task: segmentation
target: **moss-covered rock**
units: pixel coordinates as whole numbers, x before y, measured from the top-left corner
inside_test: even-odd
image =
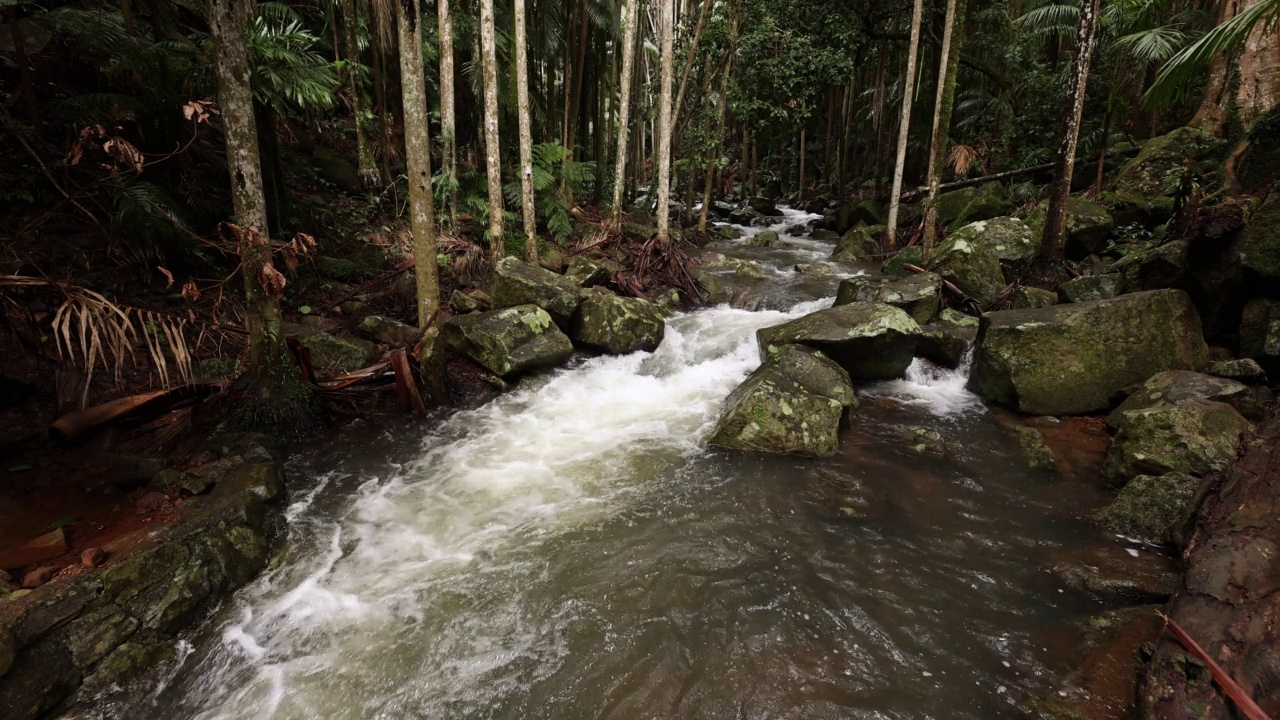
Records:
[[[361,273],[359,268],[355,262],[345,259],[319,255],[314,258],[313,264],[317,272],[325,278],[342,282],[346,282],[358,279]]]
[[[611,274],[608,270],[585,256],[573,256],[568,262],[565,276],[575,280],[581,287],[593,287],[608,284]]]
[[[939,223],[946,226],[952,226],[1009,215],[1015,208],[1008,198],[1006,189],[998,183],[991,182],[976,186],[972,186],[937,195],[936,208]]]
[[[789,344],[801,344],[820,350],[846,370],[855,381],[864,381],[899,378],[912,361],[917,339],[921,332],[919,325],[903,310],[880,303],[852,303],[816,312],[780,325],[760,330],[757,334],[763,357],[767,358],[774,348]]]
[[[1137,218],[1150,222],[1159,222],[1173,213],[1173,199],[1167,192],[1170,174],[1180,171],[1188,159],[1206,163],[1220,153],[1224,145],[1223,141],[1202,130],[1192,127],[1181,127],[1165,135],[1147,140],[1137,156],[1124,165],[1109,184],[1106,198],[1119,212],[1135,213]]]
[[[885,275],[905,277],[916,273],[905,266],[912,265],[922,268],[925,264],[923,249],[917,245],[902,247],[898,252],[884,260],[881,266],[881,272]]]
[[[566,362],[574,351],[571,341],[556,325],[548,313],[535,305],[524,305],[482,313],[455,317],[446,322],[442,336],[448,348],[465,356],[504,379],[511,379],[535,369],[553,367]]]
[[[494,308],[499,309],[531,304],[544,309],[562,329],[568,328],[573,316],[581,300],[581,291],[577,283],[572,279],[529,264],[512,257],[507,257],[497,263],[495,268],[492,288]]]
[[[1249,385],[1261,385],[1267,383],[1267,377],[1265,371],[1255,360],[1247,358],[1217,361],[1210,364],[1205,370],[1206,374],[1221,378],[1232,380]]]
[[[775,366],[790,380],[809,393],[835,400],[848,409],[856,408],[858,404],[849,374],[837,364],[820,351],[800,345],[791,344],[773,348],[766,362]]]
[[[1188,511],[1202,480],[1189,474],[1176,472],[1157,476],[1139,475],[1128,482],[1120,491],[1114,502],[1096,515],[1097,520],[1104,528],[1128,538],[1154,543],[1171,543],[1175,534],[1185,530],[1179,525],[1186,520]]]
[[[831,266],[819,263],[799,263],[793,266],[793,271],[799,274],[812,275],[833,275],[834,271]]]
[[[1022,286],[1015,291],[1011,299],[1013,309],[1032,309],[1052,306],[1059,302],[1058,293],[1040,288],[1026,286]]]
[[[1000,262],[994,251],[984,245],[975,244],[962,235],[954,234],[934,249],[928,263],[928,268],[950,282],[984,308],[993,304],[1006,285]]]
[[[1064,240],[1064,254],[1070,258],[1082,258],[1090,254],[1103,252],[1106,248],[1108,239],[1115,229],[1115,221],[1107,209],[1103,206],[1080,197],[1070,196],[1067,202],[1064,223],[1066,232]],[[1038,238],[1042,237],[1048,209],[1048,200],[1039,203],[1026,220],[1026,224],[1033,235]]]
[[[369,315],[362,320],[359,327],[361,332],[374,341],[397,347],[411,347],[415,345],[421,334],[417,327],[380,315]]]
[[[843,235],[858,225],[881,225],[884,221],[884,212],[879,203],[869,197],[861,200],[851,200],[843,204],[836,212],[833,225],[827,229]]]
[[[644,242],[656,235],[656,227],[632,222],[624,222],[622,225],[622,231],[625,238],[637,242]]]
[[[932,273],[921,273],[906,277],[858,275],[841,281],[834,304],[838,306],[853,303],[879,302],[903,309],[920,325],[928,324],[937,313],[941,295],[941,277]]]
[[[742,233],[740,229],[733,225],[721,225],[714,230],[722,239],[735,240],[742,238]]]
[[[710,270],[724,270],[731,271],[736,275],[744,278],[763,279],[764,272],[759,264],[751,260],[729,256],[719,253],[707,252],[700,256],[701,267]]]
[[[1114,298],[1122,292],[1123,286],[1123,279],[1121,275],[1114,273],[1097,275],[1087,275],[1075,278],[1063,283],[1058,290],[1058,297],[1062,298],[1065,302],[1076,303]]]
[[[955,329],[933,328],[927,328],[922,330],[921,334],[918,338],[916,352],[917,356],[922,357],[937,365],[948,368],[955,368],[959,367],[968,348],[969,344]]]
[[[1044,470],[1053,470],[1056,466],[1054,455],[1046,443],[1042,432],[1036,428],[1014,421],[1003,424],[1013,433],[1018,444],[1022,450],[1028,466],[1033,469]]]
[[[1269,283],[1273,287],[1280,286],[1280,192],[1272,191],[1265,202],[1252,213],[1244,228],[1241,247],[1241,257],[1243,268],[1250,278],[1259,284]]]
[[[1242,313],[1239,332],[1241,357],[1254,359],[1269,373],[1276,373],[1280,366],[1280,301],[1267,298],[1255,298],[1245,305]]]
[[[1113,299],[1040,308],[986,313],[982,318],[969,388],[981,396],[1027,413],[1052,415],[1087,413],[1107,408],[1112,395],[1161,371],[1171,369],[1199,369],[1207,363],[1208,350],[1201,334],[1200,319],[1185,292],[1167,290],[1125,295]]]
[[[1185,472],[1199,477],[1221,470],[1236,456],[1242,433],[1249,431],[1254,427],[1231,406],[1224,403],[1202,400],[1174,405],[1163,405],[1125,412],[1119,424],[1119,430],[1107,455],[1105,467],[1107,479],[1120,485],[1139,475],[1160,475],[1172,472]]]
[[[846,232],[839,238],[832,252],[831,259],[838,262],[850,262],[879,256],[881,252],[879,238],[885,229],[883,225],[871,226],[857,225]]]
[[[654,351],[663,339],[665,328],[662,309],[645,299],[598,294],[593,294],[584,299],[574,318],[570,336],[576,342],[591,349],[611,354],[627,354],[639,351]]]
[[[376,345],[364,339],[341,337],[323,332],[309,332],[298,337],[299,342],[310,351],[312,365],[318,371],[326,372],[333,371],[349,371],[364,368],[376,362],[381,355]]]
[[[938,315],[938,319],[939,323],[945,326],[950,326],[958,328],[970,328],[977,329],[979,326],[979,318],[965,314],[950,308],[943,308]]]
[[[1131,253],[1112,265],[1111,272],[1122,275],[1122,283],[1126,291],[1133,292],[1166,288],[1192,289],[1190,261],[1190,243],[1186,241],[1174,241],[1151,248]]]
[[[1014,217],[1003,216],[974,222],[955,230],[949,237],[991,250],[999,260],[1017,263],[1022,263],[1030,260],[1038,254],[1040,247],[1040,240],[1022,220]]]
[[[1242,383],[1188,370],[1171,370],[1158,373],[1147,380],[1107,417],[1106,423],[1114,429],[1121,424],[1127,412],[1147,408],[1207,400],[1225,403],[1232,406],[1246,418],[1255,422],[1262,419],[1263,409],[1250,388]]]
[[[779,244],[779,234],[775,231],[763,231],[747,238],[743,243],[749,247],[773,247]]]

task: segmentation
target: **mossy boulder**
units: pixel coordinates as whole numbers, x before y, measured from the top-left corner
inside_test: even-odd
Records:
[[[904,277],[859,275],[841,281],[834,304],[838,306],[853,303],[879,302],[903,309],[920,325],[928,324],[938,311],[941,295],[941,278],[933,273],[922,273]]]
[[[1267,298],[1255,298],[1245,305],[1242,314],[1239,331],[1240,353],[1242,357],[1254,359],[1268,372],[1274,375],[1280,368],[1280,301]]]
[[[829,229],[842,235],[858,225],[872,226],[884,223],[883,210],[879,203],[873,199],[867,198],[859,200],[848,201],[840,206],[834,216],[834,222]]]
[[[821,351],[845,369],[856,382],[900,378],[913,358],[917,339],[921,332],[919,325],[903,310],[881,303],[851,303],[813,313],[780,325],[759,330],[756,335],[765,359],[776,349],[786,344],[801,344]]]
[[[562,329],[568,328],[573,316],[581,300],[581,289],[573,279],[524,262],[513,257],[506,257],[496,264],[492,288],[494,309],[500,309],[531,304],[544,309]]]
[[[754,261],[748,259],[738,258],[717,253],[708,252],[701,255],[701,266],[708,270],[724,270],[731,271],[736,275],[743,278],[762,279],[764,276],[764,272],[760,265]]]
[[[350,371],[364,368],[378,361],[381,354],[376,345],[364,339],[342,337],[324,332],[309,332],[298,337],[298,341],[310,351],[312,365],[317,371],[324,372]]]
[[[585,256],[573,256],[568,262],[565,276],[570,278],[583,287],[593,287],[607,284],[611,277],[610,271]]]
[[[1176,472],[1162,475],[1139,475],[1128,482],[1121,490],[1113,503],[1096,514],[1096,518],[1103,527],[1125,537],[1156,544],[1171,543],[1175,535],[1181,533],[1189,508],[1203,480],[1185,473]]]
[[[1273,287],[1280,286],[1280,192],[1272,191],[1265,202],[1252,213],[1245,226],[1242,237],[1241,252],[1242,265],[1247,275],[1257,284],[1269,284]]]
[[[1063,283],[1058,290],[1058,296],[1067,302],[1076,303],[1093,301],[1113,298],[1120,294],[1124,286],[1122,276],[1114,273],[1095,275],[1087,275],[1075,278]]]
[[[938,314],[938,320],[941,325],[959,328],[968,328],[977,329],[980,323],[979,318],[965,314],[950,308],[943,308]]]
[[[313,259],[313,264],[317,272],[322,276],[330,280],[346,282],[358,279],[361,273],[358,265],[350,260],[322,255],[318,255]]]
[[[1221,378],[1232,380],[1249,385],[1261,385],[1267,383],[1267,377],[1265,371],[1255,360],[1247,358],[1217,361],[1210,364],[1205,370],[1206,374]]]
[[[1204,164],[1220,154],[1224,145],[1223,141],[1204,131],[1193,127],[1181,127],[1165,135],[1147,140],[1138,155],[1123,166],[1108,185],[1107,199],[1119,212],[1135,214],[1135,218],[1151,222],[1160,222],[1173,213],[1173,199],[1167,193],[1170,173],[1180,172],[1189,158]]]
[[[929,260],[928,269],[950,282],[984,308],[993,304],[1006,285],[999,259],[990,248],[974,243],[962,236],[953,235],[935,248]]]
[[[421,334],[418,328],[391,318],[379,315],[369,315],[362,320],[359,326],[360,331],[373,341],[396,347],[411,347],[415,345]]]
[[[561,273],[565,270],[567,262],[564,254],[555,244],[549,244],[539,250],[538,259],[540,267],[555,273]]]
[[[1158,372],[1171,369],[1198,369],[1207,364],[1208,350],[1201,333],[1200,318],[1186,294],[1175,289],[1119,296],[1113,299],[1040,308],[985,313],[982,318],[969,388],[979,395],[1026,413],[1052,415],[1089,413],[1109,407],[1111,397],[1120,390],[1143,381]]]
[[[913,265],[922,268],[925,264],[923,248],[917,245],[904,247],[884,261],[881,266],[881,274],[893,276],[907,276],[916,273],[909,269],[905,265]]]
[[[1245,418],[1255,422],[1262,419],[1263,409],[1250,388],[1242,383],[1188,370],[1170,370],[1155,374],[1145,382],[1106,418],[1106,423],[1114,429],[1122,423],[1126,412],[1160,406],[1175,405],[1206,400],[1225,403],[1232,406]]]
[[[761,196],[757,196],[747,199],[747,206],[758,213],[763,216],[776,217],[782,216],[782,212],[776,207],[776,198],[770,198]]]
[[[721,225],[714,230],[720,238],[728,240],[736,240],[742,237],[741,229],[733,225]]]
[[[730,449],[824,457],[833,454],[838,447],[838,433],[843,417],[857,403],[850,379],[841,367],[817,351],[789,345],[775,348],[762,366],[754,372],[726,399],[722,413],[709,441],[711,445]]]
[[[1066,232],[1064,239],[1064,253],[1069,258],[1080,259],[1092,253],[1100,253],[1106,250],[1108,240],[1116,226],[1114,219],[1106,207],[1080,197],[1070,196],[1067,202],[1064,223]],[[1026,225],[1036,238],[1042,237],[1048,209],[1048,200],[1040,202],[1026,219]]]
[[[551,316],[537,305],[528,304],[488,312],[453,317],[445,324],[442,336],[447,348],[470,359],[496,375],[508,380],[537,369],[557,366],[567,361],[574,351],[571,341],[556,325]]]
[[[763,231],[747,238],[743,243],[749,247],[775,247],[779,242],[779,234],[775,231]]]
[[[936,207],[938,222],[946,226],[952,226],[1009,215],[1015,208],[1009,200],[1006,189],[998,183],[990,182],[984,184],[943,193],[937,196]]]
[[[624,222],[621,229],[625,238],[636,242],[644,242],[656,235],[656,227],[632,222]]]
[[[812,275],[833,275],[834,271],[829,265],[818,263],[799,263],[793,266],[793,271],[799,274]]]
[[[355,196],[361,196],[365,194],[366,190],[360,179],[358,169],[349,159],[326,148],[317,148],[313,154],[313,164],[319,177],[346,193]]]
[[[1057,293],[1044,289],[1027,286],[1023,286],[1015,290],[1011,300],[1013,309],[1032,309],[1052,306],[1058,303],[1059,297]]]
[[[832,252],[831,259],[838,262],[850,262],[875,257],[881,254],[879,239],[885,228],[881,225],[871,227],[858,225],[844,233],[837,242]]]
[[[1242,434],[1251,430],[1254,426],[1229,405],[1219,402],[1201,400],[1173,405],[1163,405],[1125,412],[1119,424],[1119,430],[1107,455],[1105,469],[1107,478],[1114,483],[1122,484],[1140,475],[1160,475],[1173,472],[1182,472],[1201,477],[1221,470],[1236,457]]]
[[[597,351],[618,355],[641,351],[654,351],[663,339],[665,328],[663,312],[657,305],[644,299],[601,294],[592,294],[584,299],[574,318],[570,335],[576,343]]]
[[[1000,261],[1020,264],[1029,261],[1038,254],[1040,247],[1040,236],[1032,233],[1029,226],[1020,219],[1015,217],[1004,216],[974,222],[959,228],[950,235],[949,239],[959,240],[990,249]]]
[[[1191,289],[1190,246],[1189,241],[1174,241],[1151,248],[1131,253],[1113,265],[1110,272],[1122,276],[1122,283],[1126,291],[1133,292],[1169,288]]]

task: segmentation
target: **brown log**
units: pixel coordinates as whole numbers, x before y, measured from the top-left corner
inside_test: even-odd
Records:
[[[1038,172],[1042,172],[1053,169],[1054,163],[1040,165],[997,173],[980,177],[950,182],[939,185],[939,193],[964,188],[989,182],[1002,180]],[[901,201],[908,202],[926,194],[928,188],[918,188],[918,189],[902,193],[900,197]]]
[[[166,390],[154,391],[122,398],[89,408],[68,413],[54,421],[49,428],[49,435],[56,440],[75,442],[85,440],[114,422],[123,420],[156,416],[182,403],[208,395],[219,389],[217,385],[209,383],[200,383]]]
[[[413,412],[417,414],[425,414],[426,408],[420,393],[404,348],[397,348],[389,354],[391,365],[395,378],[396,388],[402,407],[408,412]]]

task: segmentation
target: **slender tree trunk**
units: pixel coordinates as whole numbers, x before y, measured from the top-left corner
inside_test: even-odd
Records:
[[[501,183],[501,164],[498,118],[497,78],[493,0],[480,0],[481,35],[483,67],[484,127],[488,187],[489,215],[488,231],[491,260],[494,267],[506,255],[503,222],[503,203]]]
[[[626,183],[626,170],[631,100],[631,93],[636,33],[638,0],[623,0],[622,14],[623,28],[623,53],[621,73],[620,100],[618,123],[618,142],[616,164],[614,176],[613,201],[608,225],[609,231],[616,234],[621,231],[623,204],[623,195]]]
[[[670,172],[671,166],[672,115],[673,35],[673,0],[659,0],[657,5],[660,42],[660,77],[658,127],[655,149],[657,169],[657,235],[660,245],[666,246],[670,243],[669,222]]]
[[[1106,107],[1102,123],[1102,129],[1100,147],[1097,163],[1097,170],[1094,188],[1094,192],[1102,192],[1104,184],[1106,163],[1106,156],[1108,148],[1108,139],[1113,111],[1112,107],[1113,101],[1113,97],[1109,96],[1107,100]]]
[[[380,175],[374,159],[371,145],[365,129],[364,111],[366,100],[358,68],[360,59],[358,36],[358,28],[359,20],[356,8],[355,0],[341,0],[341,11],[343,18],[347,67],[347,75],[350,82],[357,143],[359,177],[366,188],[371,191],[380,184]]]
[[[899,133],[887,224],[887,242],[890,249],[896,247],[897,225],[904,168],[913,98],[916,64],[923,8],[923,0],[915,0],[913,10],[911,36],[909,41],[907,66],[904,78],[904,88]]]
[[[573,204],[573,189],[569,184],[569,163],[573,162],[574,154],[578,144],[578,127],[582,113],[582,87],[586,79],[587,69],[587,46],[591,28],[590,15],[587,11],[586,0],[583,0],[582,6],[579,12],[581,19],[578,37],[578,58],[574,65],[573,78],[573,92],[570,96],[567,108],[568,115],[566,119],[565,150],[564,162],[560,166],[560,188],[569,204]]]
[[[1074,56],[1067,91],[1067,100],[1061,138],[1055,164],[1054,174],[1049,193],[1049,204],[1041,241],[1041,250],[1034,271],[1046,280],[1055,275],[1057,266],[1063,259],[1063,241],[1066,207],[1070,191],[1092,53],[1097,33],[1101,0],[1091,0],[1081,5]]]
[[[876,192],[878,197],[883,194],[883,167],[885,145],[884,138],[887,125],[884,121],[884,116],[886,95],[885,74],[887,55],[884,45],[882,43],[879,49],[873,97],[872,126],[875,134],[874,170],[876,181]]]
[[[673,116],[677,118],[681,117],[687,85],[702,34],[705,21],[714,0],[704,0],[695,27],[694,33],[685,61],[674,107]]]
[[[735,14],[730,27],[730,40],[729,61],[721,78],[718,101],[719,103],[716,136],[712,148],[709,152],[705,176],[701,210],[698,221],[698,233],[706,233],[709,209],[712,199],[712,190],[717,164],[723,148],[726,129],[727,109],[728,102],[727,89],[733,66],[733,59],[736,53],[736,44],[738,29],[738,18]]]
[[[525,260],[534,265],[538,265],[538,254],[534,200],[532,158],[531,111],[528,84],[528,66],[525,11],[525,0],[513,0],[516,67],[519,138],[520,149],[522,205],[525,237]]]
[[[805,181],[806,139],[806,128],[802,127],[800,133],[799,144],[798,195],[799,203],[803,205],[805,198]]]
[[[442,147],[442,171],[447,184],[447,215],[445,226],[451,229],[456,226],[457,204],[457,141],[455,99],[455,80],[452,15],[450,6],[451,0],[437,0],[439,80]]]
[[[937,236],[937,217],[936,200],[948,149],[948,134],[954,102],[955,85],[961,52],[962,40],[957,31],[964,24],[965,10],[965,0],[948,0],[939,64],[941,79],[938,85],[931,137],[931,148],[927,180],[928,192],[925,204],[923,247],[926,258],[931,253]]]

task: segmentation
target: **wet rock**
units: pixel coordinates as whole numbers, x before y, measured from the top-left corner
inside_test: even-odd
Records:
[[[312,332],[298,337],[299,342],[310,351],[312,364],[317,371],[323,372],[346,371],[361,369],[375,363],[382,354],[373,343],[362,339],[341,337],[323,332]]]
[[[1054,455],[1045,442],[1043,434],[1037,429],[1014,421],[1004,424],[1014,435],[1023,452],[1028,464],[1032,469],[1053,470],[1056,466]]]
[[[80,557],[82,566],[86,569],[95,569],[101,566],[105,563],[107,557],[105,552],[98,548],[88,548],[82,552]]]
[[[566,260],[562,251],[553,245],[549,244],[539,250],[538,257],[539,266],[551,272],[558,274],[564,272],[566,265]]]
[[[1067,257],[1079,259],[1093,253],[1101,253],[1106,250],[1108,239],[1115,230],[1115,221],[1106,208],[1083,198],[1073,196],[1068,199],[1065,216],[1065,226],[1064,251]],[[1034,237],[1042,237],[1048,209],[1048,200],[1040,202],[1027,218],[1026,223]]]
[[[846,370],[856,382],[900,378],[913,357],[917,339],[921,332],[919,325],[903,310],[880,303],[852,303],[816,312],[780,325],[758,331],[757,338],[765,358],[774,347],[789,344],[801,344],[820,350]]]
[[[1211,159],[1219,150],[1224,142],[1201,130],[1191,127],[1181,127],[1163,136],[1150,139],[1143,146],[1139,154],[1123,166],[1108,185],[1108,192],[1104,194],[1108,202],[1122,212],[1131,214],[1150,223],[1158,223],[1173,213],[1173,198],[1166,193],[1169,174],[1181,171],[1188,158],[1200,161]]]
[[[771,351],[765,363],[777,367],[783,375],[807,392],[835,400],[848,410],[855,409],[858,404],[848,373],[823,353],[814,349],[798,345],[784,345]]]
[[[395,347],[413,347],[421,334],[417,327],[380,315],[369,315],[361,321],[359,328],[362,333],[378,342]]]
[[[842,235],[859,224],[870,226],[882,224],[884,220],[882,208],[874,199],[866,199],[849,201],[842,204],[836,212],[833,225],[829,229],[838,234]]]
[[[1256,360],[1268,372],[1274,374],[1280,369],[1280,301],[1267,298],[1255,298],[1245,305],[1240,323],[1239,335],[1240,339],[1240,356]]]
[[[1193,288],[1190,265],[1190,243],[1186,241],[1174,241],[1151,248],[1130,253],[1112,266],[1111,270],[1121,275],[1123,286],[1127,292],[1134,292],[1166,288],[1177,288],[1189,290]]]
[[[1040,244],[1039,235],[1033,235],[1031,230],[1021,219],[1005,216],[974,222],[955,230],[947,240],[962,241],[990,250],[1001,261],[1021,264],[1034,258],[1039,252]]]
[[[159,492],[152,492],[143,493],[135,502],[136,514],[141,515],[156,511],[162,507],[166,501],[165,495]]]
[[[66,645],[71,655],[71,660],[78,668],[88,669],[118,647],[138,629],[140,624],[137,619],[124,613],[118,606],[108,605],[100,609],[87,613],[73,622],[68,628]]]
[[[1165,602],[1179,585],[1180,576],[1170,559],[1150,553],[1142,553],[1137,557],[1132,557],[1123,546],[1109,545],[1091,552],[1079,551],[1051,555],[1049,562],[1050,575],[1065,589],[1087,594],[1108,605],[1117,606]]]
[[[68,546],[64,530],[60,527],[52,531],[27,541],[19,545],[0,551],[0,569],[14,570],[21,567],[56,558],[67,552]]]
[[[1200,400],[1176,405],[1163,405],[1124,413],[1119,425],[1119,430],[1107,455],[1105,467],[1107,478],[1114,483],[1122,484],[1140,475],[1160,475],[1173,472],[1183,472],[1202,477],[1207,474],[1221,470],[1236,456],[1242,434],[1251,430],[1253,425],[1228,404]]]
[[[1269,284],[1273,287],[1280,285],[1280,193],[1273,191],[1262,204],[1249,217],[1243,233],[1241,248],[1242,264],[1249,279],[1260,286]]]
[[[513,257],[506,257],[496,264],[492,286],[494,309],[501,309],[527,305],[535,305],[543,309],[561,329],[567,329],[581,300],[580,286],[572,279],[528,264]]]
[[[1096,515],[1098,522],[1105,528],[1124,537],[1151,543],[1172,543],[1175,536],[1181,536],[1187,528],[1182,523],[1189,523],[1188,510],[1203,480],[1185,473],[1167,473],[1159,476],[1141,475],[1133,478],[1121,489],[1114,502]]]
[[[786,228],[785,232],[788,236],[797,237],[805,235],[809,228],[804,224],[796,224]]]
[[[738,208],[731,212],[728,219],[732,224],[745,226],[751,225],[754,221],[762,216],[757,212],[748,207]]]
[[[902,437],[915,453],[942,456],[948,454],[948,449],[940,432],[934,428],[924,427],[911,427],[903,429]]]
[[[1264,370],[1255,360],[1248,358],[1217,361],[1210,364],[1205,370],[1206,374],[1251,385],[1261,385],[1267,383],[1267,377]]]
[[[1107,425],[1116,429],[1123,421],[1126,412],[1160,406],[1176,405],[1203,400],[1221,402],[1232,406],[1245,418],[1255,422],[1261,420],[1263,409],[1250,389],[1242,383],[1192,371],[1172,370],[1158,373],[1150,378],[1106,418]]]
[[[1107,408],[1114,393],[1167,369],[1198,369],[1207,363],[1207,347],[1201,334],[1199,318],[1185,293],[1173,289],[1120,296],[1114,299],[1041,308],[986,313],[982,318],[969,388],[979,395],[1026,413],[1052,415],[1087,413]]]
[[[701,257],[702,267],[708,270],[729,270],[740,277],[760,279],[764,277],[764,273],[759,264],[752,260],[733,257],[717,253],[704,253]]]
[[[908,246],[901,249],[895,254],[886,259],[881,266],[881,274],[893,276],[908,276],[916,273],[908,268],[907,264],[922,268],[925,264],[923,249],[919,246]]]
[[[1039,288],[1023,286],[1014,291],[1012,298],[1012,309],[1033,309],[1051,306],[1057,304],[1059,300],[1057,293]]]
[[[992,182],[977,186],[973,186],[944,193],[937,196],[936,207],[938,221],[945,226],[952,226],[1009,215],[1014,210],[1014,206],[1007,198],[1007,192],[1001,184]]]
[[[941,295],[941,277],[932,273],[922,273],[904,277],[858,275],[841,281],[834,304],[838,306],[858,302],[879,302],[905,310],[920,326],[929,323],[937,312]]]
[[[37,588],[51,581],[58,572],[58,568],[51,566],[44,566],[30,571],[23,576],[22,588],[27,589],[32,589]]]
[[[716,228],[716,232],[721,238],[729,240],[736,240],[742,238],[742,232],[738,227],[731,225],[723,225]]]
[[[816,228],[809,234],[813,239],[822,240],[837,240],[840,236],[838,233],[824,228]]]
[[[565,275],[579,283],[583,287],[593,287],[607,284],[611,278],[611,273],[603,267],[583,256],[574,256],[569,261]]]
[[[956,334],[954,330],[931,328],[923,329],[917,340],[916,354],[940,366],[953,369],[959,367],[969,346],[969,342]]]
[[[832,275],[834,272],[830,266],[818,263],[799,263],[793,266],[793,271],[800,274],[815,275]]]
[[[467,357],[496,375],[508,380],[536,369],[554,367],[567,361],[574,351],[571,341],[556,325],[548,313],[537,305],[522,305],[482,313],[455,317],[446,322],[442,336],[448,348]]]
[[[450,296],[450,305],[455,314],[465,314],[477,311],[481,309],[479,302],[471,296],[462,292],[461,290],[455,289]]]
[[[1075,303],[1086,302],[1113,298],[1120,294],[1123,287],[1123,279],[1121,275],[1113,273],[1098,275],[1087,275],[1072,279],[1064,283],[1059,287],[1058,296],[1066,302]]]
[[[775,199],[757,196],[747,199],[747,206],[761,215],[775,217],[779,217],[784,214],[777,208]]]
[[[978,318],[959,312],[950,308],[943,308],[938,315],[939,322],[944,325],[960,328],[979,328],[979,318]]]
[[[744,243],[747,247],[775,247],[779,242],[779,236],[777,232],[773,231],[763,231],[747,238]]]
[[[882,254],[878,238],[884,231],[884,226],[876,226],[870,227],[858,225],[849,230],[841,236],[832,252],[831,259],[837,262],[849,262],[876,257]]]
[[[607,295],[593,295],[584,299],[573,320],[571,337],[574,341],[591,349],[616,355],[642,351],[655,351],[664,337],[665,325],[661,308],[645,299]]]
[[[663,314],[668,316],[682,309],[685,304],[684,297],[680,290],[673,288],[659,296],[655,303]]]
[[[963,237],[953,235],[934,249],[928,264],[928,268],[950,282],[984,308],[993,304],[1006,285],[999,259],[991,249],[971,242]]]
[[[17,653],[17,644],[15,639],[7,627],[0,625],[0,677],[5,676],[12,667]]]

